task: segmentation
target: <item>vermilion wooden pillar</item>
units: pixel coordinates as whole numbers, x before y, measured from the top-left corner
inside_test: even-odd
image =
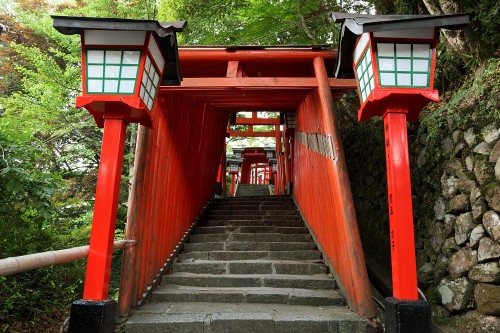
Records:
[[[230,195],[234,197],[235,193],[235,182],[236,174],[231,172],[230,175],[231,173],[231,180]]]
[[[414,233],[413,226],[412,203],[409,156],[408,149],[406,117],[407,109],[388,109],[384,117],[384,124],[388,194],[391,257],[392,263],[393,296],[398,299],[413,300],[418,300],[416,265]]]
[[[108,296],[114,236],[115,229],[122,167],[126,128],[127,123],[122,117],[104,116],[104,132],[103,136],[95,199],[95,204],[93,216],[87,267],[83,297],[86,300],[106,300]]]

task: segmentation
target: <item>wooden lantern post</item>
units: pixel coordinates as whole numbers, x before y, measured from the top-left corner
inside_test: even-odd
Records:
[[[156,21],[52,16],[54,28],[64,34],[80,34],[82,44],[82,95],[76,98],[76,107],[84,107],[91,113],[99,127],[103,128],[103,136],[97,183],[87,266],[84,286],[83,299],[73,302],[70,319],[70,332],[112,332],[114,328],[114,319],[116,311],[116,302],[108,299],[112,255],[125,140],[126,125],[130,123],[138,123],[148,127],[152,126],[154,104],[160,84],[172,85],[181,83],[177,59],[176,32],[184,30],[185,22],[160,23]]]
[[[382,116],[384,124],[390,232],[393,296],[386,299],[386,332],[430,332],[431,328],[429,303],[419,300],[418,294],[410,172],[406,121],[417,121],[421,110],[427,103],[439,101],[438,91],[433,88],[437,45],[440,27],[451,29],[461,28],[468,23],[468,15],[433,16],[382,16],[333,13],[334,20],[342,23],[338,58],[335,77],[356,77],[361,107],[358,112],[358,120],[362,121],[377,116]]]

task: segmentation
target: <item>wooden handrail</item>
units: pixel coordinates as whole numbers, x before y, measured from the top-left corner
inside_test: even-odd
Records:
[[[35,269],[49,266],[77,260],[87,257],[89,249],[88,245],[61,250],[44,252],[15,257],[11,257],[0,260],[0,276],[7,276]],[[114,242],[114,251],[135,245],[137,241],[131,240],[119,240]]]

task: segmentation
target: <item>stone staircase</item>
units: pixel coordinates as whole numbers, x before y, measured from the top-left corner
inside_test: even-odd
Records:
[[[161,285],[153,294],[152,300],[138,309],[127,322],[125,328],[125,333],[184,332],[196,332],[213,333],[232,332],[273,333],[338,332],[347,333],[372,331],[369,323],[345,307],[345,301],[336,289],[336,284],[322,260],[322,256],[311,237],[290,197],[265,196],[249,198],[241,197],[215,200],[190,237],[169,274],[164,276]]]
[[[238,185],[235,196],[238,197],[244,197],[265,196],[269,196],[270,192],[269,185],[246,184],[238,184]]]

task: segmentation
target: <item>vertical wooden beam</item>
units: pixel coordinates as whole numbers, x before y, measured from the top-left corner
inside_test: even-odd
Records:
[[[142,242],[142,237],[140,219],[139,215],[144,201],[143,195],[140,194],[143,188],[145,179],[146,162],[148,138],[150,130],[143,126],[139,125],[137,133],[137,143],[135,153],[133,177],[131,183],[131,188],[129,193],[127,219],[125,230],[125,239],[136,240],[140,245]],[[137,291],[139,282],[139,264],[141,260],[139,254],[140,246],[136,246],[125,248],[123,254],[122,267],[118,303],[118,316],[124,316],[129,315],[133,306],[135,305]]]
[[[321,57],[316,57],[313,62],[315,73],[318,83],[318,92],[321,108],[321,122],[324,133],[331,135],[333,139],[333,148],[335,157],[332,161],[334,184],[334,191],[338,197],[340,205],[342,220],[338,225],[338,230],[336,230],[340,235],[343,244],[336,244],[336,247],[343,247],[346,255],[342,262],[332,264],[337,265],[337,272],[343,271],[342,275],[338,275],[345,290],[349,294],[348,301],[352,307],[356,309],[358,313],[367,318],[372,318],[376,316],[376,310],[372,298],[372,294],[365,263],[364,256],[352,199],[351,188],[339,133],[336,123],[334,112],[333,100],[324,61]]]

